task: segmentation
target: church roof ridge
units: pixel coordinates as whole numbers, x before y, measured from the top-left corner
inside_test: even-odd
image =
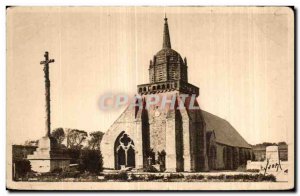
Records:
[[[235,147],[250,148],[251,148],[251,146],[240,134],[227,120],[215,115],[203,110],[201,110],[207,127],[207,130],[213,130],[215,133],[216,138],[216,142],[222,144]]]

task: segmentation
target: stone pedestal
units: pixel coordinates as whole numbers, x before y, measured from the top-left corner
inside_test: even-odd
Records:
[[[68,155],[64,153],[61,149],[55,147],[53,143],[49,137],[44,137],[39,140],[38,148],[32,155],[28,155],[27,158],[30,162],[31,164],[32,170],[36,172],[43,173],[50,172],[56,169],[59,169],[66,170],[69,168],[70,160]]]
[[[267,147],[266,148],[266,158],[269,159],[270,162],[278,162],[279,160],[279,155],[278,146],[269,146]]]
[[[280,163],[279,155],[278,146],[270,146],[266,147],[266,156],[265,165],[267,165],[267,160],[269,163],[268,171],[269,170],[275,170],[276,172],[277,168],[277,167]]]

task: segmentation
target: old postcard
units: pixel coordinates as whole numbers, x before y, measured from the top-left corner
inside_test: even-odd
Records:
[[[285,7],[7,7],[7,188],[15,190],[213,190],[290,190],[294,188],[294,14],[293,8]]]

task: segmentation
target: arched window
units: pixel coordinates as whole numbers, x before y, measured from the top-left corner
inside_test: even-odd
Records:
[[[117,138],[115,142],[115,168],[117,169],[121,169],[121,167],[135,167],[135,148],[133,140],[123,131]]]

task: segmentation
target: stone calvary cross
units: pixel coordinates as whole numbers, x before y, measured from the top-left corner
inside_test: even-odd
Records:
[[[34,153],[27,155],[27,158],[30,162],[33,171],[40,173],[52,172],[56,169],[67,170],[69,169],[70,161],[69,155],[59,147],[54,139],[50,136],[51,131],[50,108],[50,89],[49,68],[49,64],[54,62],[54,59],[49,59],[49,53],[46,51],[44,55],[45,60],[40,62],[41,65],[44,65],[44,69],[45,87],[46,109],[46,134],[40,140],[39,138],[38,147]]]
[[[45,86],[45,90],[46,108],[46,137],[50,137],[51,129],[51,125],[50,112],[51,114],[50,107],[50,87],[49,70],[49,65],[50,63],[54,63],[54,59],[49,59],[49,53],[46,51],[44,55],[45,59],[45,60],[40,62],[41,65],[44,65],[43,72],[44,70]]]

